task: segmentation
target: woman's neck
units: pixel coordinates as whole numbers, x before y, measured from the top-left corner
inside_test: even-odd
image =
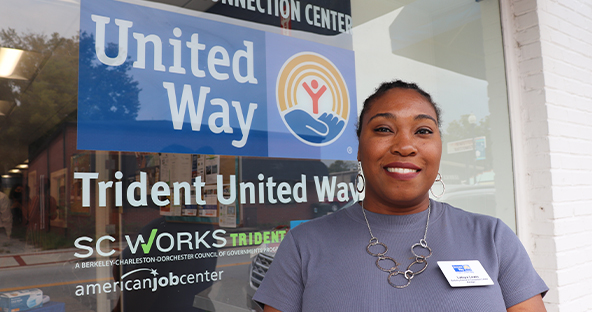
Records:
[[[367,210],[375,213],[391,215],[406,215],[418,213],[428,209],[429,203],[429,196],[426,194],[425,198],[423,198],[417,201],[409,202],[386,202],[370,197],[365,197],[363,201],[363,207]]]

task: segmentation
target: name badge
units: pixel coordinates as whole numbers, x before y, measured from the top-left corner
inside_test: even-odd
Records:
[[[437,262],[439,266],[449,283],[453,287],[463,287],[476,286],[493,285],[494,283],[478,260],[465,260],[463,261],[439,261]]]

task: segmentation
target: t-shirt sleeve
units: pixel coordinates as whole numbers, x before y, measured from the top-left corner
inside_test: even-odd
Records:
[[[291,232],[288,232],[280,245],[272,263],[253,299],[264,304],[284,312],[301,311],[302,299],[304,284],[302,276],[302,261],[301,256]]]
[[[544,295],[549,289],[535,270],[525,249],[515,233],[506,225],[498,219],[496,227],[495,237],[495,241],[499,262],[500,268],[498,280],[507,309],[538,294]]]

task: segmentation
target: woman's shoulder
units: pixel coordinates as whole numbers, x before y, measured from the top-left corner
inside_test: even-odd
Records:
[[[441,211],[442,217],[446,219],[446,224],[456,224],[464,226],[468,226],[471,228],[477,227],[481,228],[485,227],[494,230],[501,228],[511,230],[503,221],[496,217],[488,215],[472,212],[456,207],[444,202],[432,201],[436,207],[439,207]]]
[[[461,240],[470,241],[478,241],[483,243],[490,242],[499,248],[506,250],[514,248],[522,248],[519,240],[514,230],[497,217],[471,212],[458,208],[452,206],[446,203],[438,203],[442,211],[442,215],[437,225],[434,224],[435,228]]]

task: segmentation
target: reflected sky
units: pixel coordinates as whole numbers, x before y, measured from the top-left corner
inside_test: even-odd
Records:
[[[77,35],[79,27],[79,20],[80,0],[0,0],[0,7],[9,9],[0,10],[0,29],[12,28],[21,33],[26,32],[43,33],[47,35],[57,32],[63,37],[68,38]]]
[[[487,81],[469,76],[397,55],[392,52],[390,26],[395,21],[402,10],[398,9],[354,28],[353,33],[354,48],[356,59],[356,74],[358,103],[363,103],[364,99],[371,94],[381,82],[397,79],[418,83],[423,88],[432,95],[435,100],[443,109],[443,117],[442,127],[444,131],[449,123],[464,114],[473,113],[480,120],[489,114],[489,98],[487,92]],[[361,111],[361,105],[357,108]]]

